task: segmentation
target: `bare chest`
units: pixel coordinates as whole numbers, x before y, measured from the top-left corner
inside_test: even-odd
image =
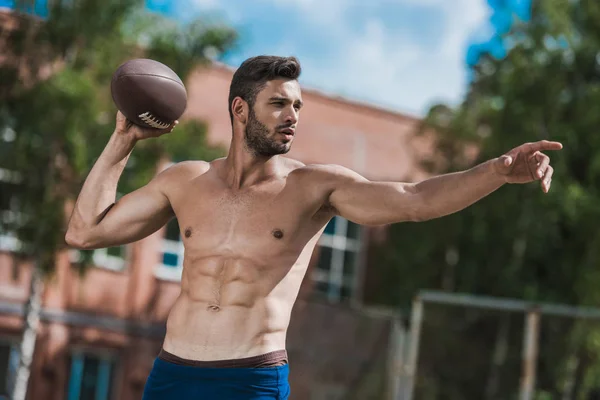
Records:
[[[228,256],[260,257],[260,258],[299,253],[310,239],[318,232],[323,222],[314,216],[320,205],[307,196],[298,188],[290,188],[283,184],[273,184],[247,190],[234,191],[215,184],[206,184],[196,187],[191,187],[181,193],[173,204],[180,228],[186,251],[193,251],[202,256],[219,255]]]

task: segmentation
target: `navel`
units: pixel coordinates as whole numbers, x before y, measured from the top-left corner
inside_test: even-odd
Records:
[[[216,312],[220,311],[220,307],[218,305],[210,304],[212,305],[208,305],[207,308],[208,311]]]
[[[284,235],[283,231],[279,229],[276,229],[272,231],[272,235],[277,239],[282,239]]]

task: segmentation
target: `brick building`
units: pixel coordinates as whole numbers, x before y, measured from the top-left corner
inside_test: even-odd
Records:
[[[29,399],[70,400],[139,399],[148,373],[162,343],[164,324],[170,308],[179,294],[179,283],[183,259],[183,246],[174,220],[160,231],[132,245],[94,251],[94,268],[81,278],[72,268],[75,252],[66,252],[57,258],[56,274],[46,285],[43,297],[43,312],[30,383]],[[367,274],[377,274],[376,266],[368,265],[369,248],[373,240],[380,240],[385,227],[367,228],[337,217],[329,223],[315,251],[296,306],[293,312],[288,338],[291,374],[292,399],[371,398],[389,389],[390,344],[393,340],[391,319],[366,311],[361,302]],[[414,180],[424,176],[418,165],[419,154],[427,149],[426,144],[417,140],[413,133],[418,120],[413,117],[303,88],[304,107],[294,144],[288,156],[307,163],[332,163],[346,166],[371,179]],[[14,239],[0,236],[0,395],[5,393],[14,371],[22,325],[22,304],[26,301],[31,270],[29,264],[16,262],[11,255]],[[215,64],[195,71],[187,82],[189,102],[185,118],[197,118],[208,122],[210,143],[228,147],[231,133],[227,104],[228,89],[233,71],[226,66]],[[10,172],[0,169],[0,211],[5,210]],[[2,141],[10,140],[10,135],[4,134]]]

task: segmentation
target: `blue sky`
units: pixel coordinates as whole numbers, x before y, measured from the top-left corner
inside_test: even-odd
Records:
[[[473,62],[481,50],[490,49],[499,56],[503,55],[501,42],[492,40],[495,33],[506,31],[514,17],[528,18],[530,0],[145,0],[148,8],[184,22],[199,16],[225,22],[239,30],[241,39],[236,48],[221,60],[236,68],[245,58],[259,54],[293,55],[299,58],[304,69],[300,80],[303,85],[330,94],[375,104],[417,116],[424,114],[430,105],[441,101],[456,105],[461,99],[467,86],[469,76],[467,62]],[[12,6],[13,0],[0,0],[0,6]]]
[[[417,116],[423,114],[431,104],[440,101],[456,104],[464,94],[468,75],[466,57],[469,44],[486,41],[493,32],[490,21],[495,7],[504,5],[487,0],[206,0],[146,0],[148,7],[184,21],[195,16],[201,15],[228,22],[239,30],[241,38],[238,48],[223,58],[226,63],[236,67],[247,57],[260,54],[296,55],[303,65],[301,84],[325,92],[375,104]]]

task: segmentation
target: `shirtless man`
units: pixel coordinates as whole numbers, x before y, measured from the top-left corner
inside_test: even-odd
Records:
[[[336,214],[363,226],[432,219],[462,210],[507,183],[523,183],[540,180],[543,192],[549,191],[553,171],[548,157],[540,151],[562,149],[561,143],[544,141],[524,144],[499,157],[462,172],[443,175],[415,183],[371,181],[344,167],[333,165],[309,165],[281,156],[290,150],[303,104],[298,78],[301,68],[294,57],[259,56],[246,60],[234,74],[230,87],[229,108],[232,124],[232,138],[228,156],[212,161],[186,161],[174,165],[159,174],[145,186],[116,201],[117,183],[136,142],[168,133],[173,127],[162,131],[142,129],[130,123],[118,112],[115,131],[87,178],[75,206],[66,235],[66,242],[75,248],[94,249],[131,243],[152,234],[174,217],[178,219],[185,248],[185,257],[180,294],[170,313],[162,351],[156,359],[144,391],[144,399],[287,399],[289,394],[286,334],[291,313],[312,252],[328,221]]]

